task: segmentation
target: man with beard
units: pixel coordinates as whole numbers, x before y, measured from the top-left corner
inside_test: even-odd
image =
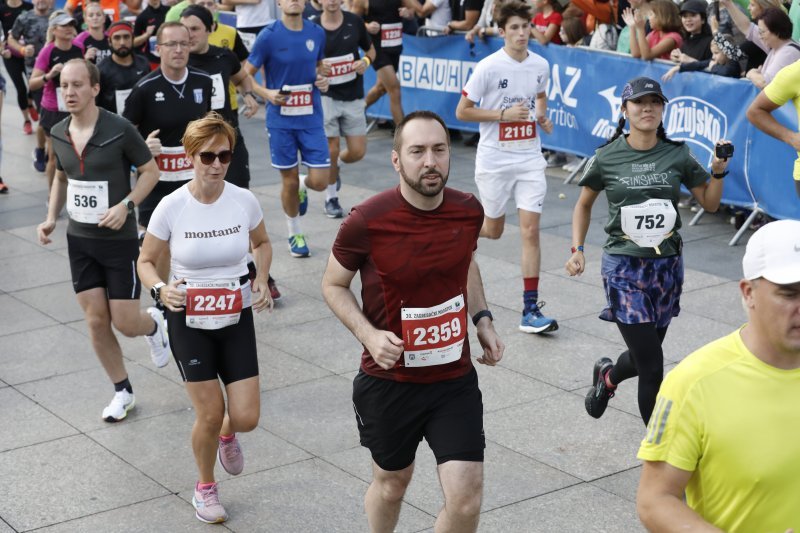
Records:
[[[371,450],[373,478],[364,502],[371,532],[395,531],[402,500],[413,473],[416,450],[423,436],[435,454],[446,503],[436,521],[436,532],[473,532],[477,529],[482,497],[484,447],[482,399],[467,337],[468,309],[484,353],[476,361],[493,367],[502,357],[504,346],[494,329],[484,295],[479,269],[473,257],[483,219],[483,208],[474,196],[445,187],[450,167],[450,141],[444,120],[428,110],[410,113],[397,125],[391,162],[400,176],[398,187],[379,194],[355,207],[340,227],[321,285],[327,305],[364,346],[360,371],[354,380],[353,401],[362,445]],[[359,305],[349,285],[358,270],[361,275],[363,310]]]
[[[121,21],[112,24],[107,32],[112,54],[109,60],[101,62],[98,66],[100,73],[100,92],[97,97],[97,104],[102,107],[114,113],[123,114],[125,101],[136,83],[150,71],[150,64],[146,57],[133,53],[133,29],[129,23]]]

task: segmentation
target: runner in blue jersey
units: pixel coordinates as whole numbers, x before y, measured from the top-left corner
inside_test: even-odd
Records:
[[[244,68],[253,76],[264,65],[266,72],[266,89],[257,85],[254,89],[268,101],[266,122],[268,130],[272,166],[280,171],[283,183],[282,202],[288,225],[290,254],[295,257],[306,257],[310,255],[305,236],[300,228],[299,217],[306,213],[307,205],[306,187],[323,192],[328,186],[330,159],[327,139],[324,130],[320,91],[327,91],[329,80],[323,76],[330,68],[323,63],[325,44],[325,32],[321,27],[301,18],[306,0],[277,0],[282,13],[281,19],[269,24],[259,33]],[[299,167],[300,162],[308,167],[308,175],[300,182]]]

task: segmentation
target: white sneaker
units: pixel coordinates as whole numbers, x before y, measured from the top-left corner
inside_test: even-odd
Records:
[[[151,358],[155,366],[159,368],[163,367],[169,363],[170,351],[169,342],[166,324],[162,313],[156,307],[149,307],[146,312],[152,317],[156,324],[156,332],[152,335],[145,336],[150,348]]]
[[[135,396],[124,389],[122,391],[116,392],[110,404],[103,410],[102,417],[106,422],[114,423],[123,420],[127,415],[128,411],[134,408],[135,404]]]

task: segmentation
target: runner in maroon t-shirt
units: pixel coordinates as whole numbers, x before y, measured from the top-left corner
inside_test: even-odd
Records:
[[[424,436],[434,453],[446,502],[436,522],[446,524],[445,530],[469,532],[477,530],[482,491],[484,438],[482,402],[476,372],[471,361],[467,331],[469,310],[484,352],[477,362],[493,366],[501,359],[505,347],[495,332],[485,299],[479,271],[473,257],[483,219],[483,208],[474,196],[445,188],[449,172],[450,146],[447,129],[440,117],[426,110],[408,114],[397,126],[391,162],[401,177],[399,187],[379,194],[354,208],[339,230],[323,280],[323,294],[330,308],[364,346],[360,371],[354,380],[353,401],[362,444],[372,452],[374,479],[366,494],[366,511],[372,531],[393,530],[399,517],[401,501],[412,475],[417,446]],[[349,287],[357,271],[361,274],[363,311]]]

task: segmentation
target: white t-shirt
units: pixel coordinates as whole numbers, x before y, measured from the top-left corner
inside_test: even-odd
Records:
[[[482,109],[499,109],[508,108],[520,102],[526,102],[531,109],[530,120],[535,121],[535,107],[536,95],[546,91],[549,75],[549,65],[545,59],[531,51],[523,62],[519,62],[512,58],[502,48],[496,52],[480,61],[463,89],[463,94]],[[504,136],[508,137],[508,128],[512,128],[512,134],[525,128],[517,124],[515,131],[512,123],[480,122],[480,137],[475,166],[480,169],[496,168],[498,164],[503,166],[525,164],[529,170],[543,170],[547,165],[542,155],[539,131],[535,131],[535,137],[524,143],[517,143],[525,146],[515,147],[513,142],[501,142],[501,125],[505,126]]]
[[[202,281],[236,279],[248,273],[247,258],[250,231],[256,228],[264,217],[257,199],[251,192],[226,182],[219,198],[212,204],[199,203],[189,192],[187,184],[162,199],[154,211],[147,229],[155,237],[169,242],[172,274],[175,279],[185,278],[190,281]]]
[[[246,28],[261,27],[276,19],[278,13],[275,0],[262,0],[256,4],[241,4],[235,6],[235,12],[237,17],[236,22],[237,28]]]
[[[445,28],[452,19],[452,9],[448,0],[432,0],[432,3],[437,7],[430,15],[426,22],[426,26],[429,26],[437,28]]]

